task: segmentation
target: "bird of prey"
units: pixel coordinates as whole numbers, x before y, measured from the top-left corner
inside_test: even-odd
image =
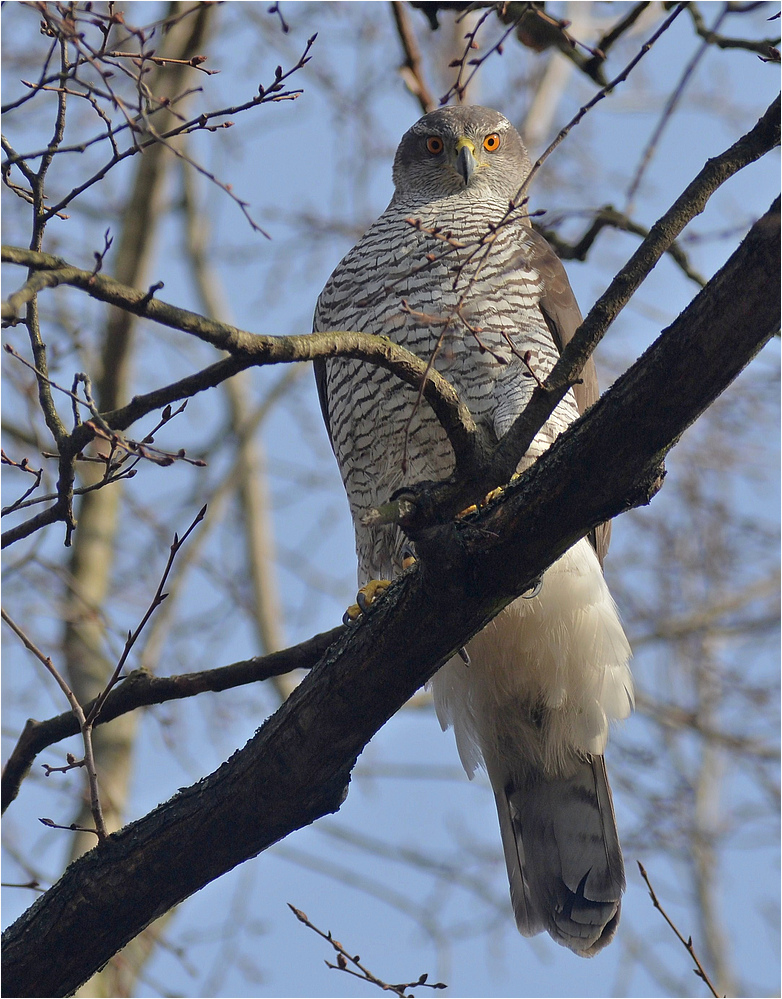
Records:
[[[601,569],[609,534],[605,525],[577,543],[546,571],[538,588],[515,600],[434,676],[431,684],[437,714],[443,728],[453,724],[459,755],[469,776],[483,764],[495,795],[514,911],[520,932],[528,936],[544,931],[582,957],[595,955],[616,932],[625,882],[623,863],[603,756],[611,720],[628,717],[633,705],[630,650]],[[353,330],[386,337],[432,363],[454,385],[476,419],[501,438],[523,410],[538,379],[545,378],[582,320],[561,262],[514,201],[531,165],[518,133],[500,112],[477,106],[454,106],[427,113],[402,137],[393,165],[394,195],[385,211],[335,269],[318,300],[314,330]],[[448,478],[455,465],[447,437],[425,400],[388,371],[353,358],[315,362],[321,407],[347,493],[356,534],[359,586],[400,573],[405,556],[403,535],[396,526],[367,526],[361,519],[406,484]],[[594,368],[590,362],[579,385],[565,397],[538,434],[518,467],[521,472],[598,396]]]

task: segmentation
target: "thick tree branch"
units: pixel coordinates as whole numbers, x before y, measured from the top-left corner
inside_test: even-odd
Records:
[[[9,996],[61,995],[71,991],[153,919],[212,880],[304,824],[340,807],[354,762],[370,738],[434,671],[577,539],[610,516],[648,500],[660,486],[663,456],[686,428],[734,378],[777,329],[780,242],[778,201],[694,302],[594,407],[561,437],[478,522],[461,521],[420,534],[420,560],[389,589],[355,629],[336,643],[285,703],[244,748],[212,774],[121,831],[71,865],[57,885],[41,897],[5,934],[4,987]]]
[[[107,697],[95,724],[99,726],[138,708],[193,696],[208,691],[217,692],[279,676],[297,669],[309,669],[316,664],[327,648],[342,635],[345,626],[340,626],[280,652],[194,673],[165,677],[155,676],[143,668],[134,670]],[[73,712],[69,711],[43,721],[29,719],[4,768],[2,778],[2,812],[6,809],[17,796],[20,786],[38,754],[45,748],[80,732]],[[95,699],[84,706],[85,715],[89,715],[96,704]]]

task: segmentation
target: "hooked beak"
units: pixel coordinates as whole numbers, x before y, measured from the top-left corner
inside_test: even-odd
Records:
[[[463,137],[456,142],[456,148],[457,155],[455,165],[458,172],[464,181],[466,187],[469,185],[472,176],[477,166],[475,155],[475,147],[471,140]]]

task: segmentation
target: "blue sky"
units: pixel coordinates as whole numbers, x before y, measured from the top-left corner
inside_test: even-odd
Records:
[[[656,996],[664,993],[644,962],[648,958],[689,995],[707,994],[646,894],[634,862],[641,858],[683,933],[698,934],[686,857],[643,842],[643,815],[628,784],[635,778],[653,793],[671,778],[659,728],[640,714],[626,722],[608,750],[620,832],[626,843],[627,889],[620,939],[594,961],[581,961],[543,937],[524,941],[513,925],[492,795],[484,778],[466,781],[450,735],[442,732],[426,706],[403,710],[374,738],[361,758],[341,812],[299,832],[184,902],[165,934],[175,948],[160,948],[137,995],[367,996],[372,987],[324,968],[332,952],[289,913],[286,902],[298,906],[385,980],[445,980],[449,996]],[[228,106],[246,100],[280,63],[289,67],[313,30],[319,31],[312,62],[293,82],[306,90],[300,99],[237,116],[229,131],[196,135],[192,153],[249,204],[272,240],[253,233],[233,202],[200,177],[212,261],[222,281],[232,323],[256,333],[308,332],[316,296],[338,260],[391,197],[390,164],[398,138],[420,113],[397,74],[400,56],[386,4],[282,4],[292,32],[283,37],[266,4],[232,4],[219,10],[221,31],[208,40],[209,65],[221,75],[199,79],[204,107]],[[354,594],[353,529],[320,417],[310,372],[305,371],[260,428],[268,463],[285,639],[294,643],[335,625]],[[531,196],[572,237],[582,230],[584,214],[603,204],[625,205],[627,185],[681,68],[698,46],[683,14],[623,86],[594,110],[545,164]],[[778,830],[746,758],[724,754],[721,806],[726,816],[717,894],[737,976],[760,996],[778,988]],[[778,91],[778,73],[749,52],[709,50],[662,138],[634,204],[635,221],[651,226],[701,167],[750,128]],[[275,705],[273,694],[252,688],[151,709],[141,719],[129,812],[135,818],[213,769],[251,735]],[[208,544],[178,601],[176,622],[163,647],[158,668],[165,673],[225,664],[257,652],[253,623],[246,614],[243,539],[230,515]],[[230,466],[231,451],[217,449],[208,468],[143,469],[128,491],[127,516],[149,502],[159,519],[141,520],[115,568],[116,617],[106,641],[115,648],[141,611],[150,589],[138,588],[139,554],[152,577],[163,568],[169,534],[184,527]],[[727,237],[683,240],[694,264],[708,278],[718,269],[778,191],[779,159],[774,153],[743,171],[717,193],[692,228],[697,236],[729,230]],[[693,297],[696,287],[666,257],[613,326],[597,358],[603,384],[634,360]],[[759,436],[738,429],[739,467],[715,473],[710,487],[748,521],[772,528],[778,511],[778,436],[773,411]],[[9,844],[26,844],[47,875],[56,877],[68,847],[64,833],[39,826],[36,816],[66,817],[80,786],[78,773],[46,780],[36,772],[5,820]],[[645,569],[637,559],[652,517],[681,500],[692,451],[686,438],[670,459],[667,485],[651,507],[616,522],[608,580],[643,603]],[[211,362],[212,353],[179,334],[146,325],[139,329],[134,391],[145,391]],[[32,664],[4,637],[5,755],[26,716],[44,717],[64,709],[57,691],[35,676]],[[48,248],[86,267],[127,181],[132,163],[110,175],[101,194],[85,197],[92,210],[50,227]],[[488,64],[472,97],[522,121],[539,57],[513,42]],[[171,177],[165,220],[151,270],[167,302],[200,309],[181,254],[182,228],[176,213],[179,180]],[[638,243],[634,235],[604,233],[585,263],[567,264],[572,286],[585,312]],[[159,442],[194,453],[225,432],[225,403],[214,395],[192,399],[185,420],[165,428]],[[724,671],[742,667],[761,691],[775,682],[777,643],[765,636],[718,650]],[[658,694],[677,672],[668,647],[640,648],[634,666],[640,689]],[[774,343],[732,389],[737,401],[778,376],[778,345]],[[554,132],[595,92],[593,83],[574,75],[555,111]],[[29,608],[32,629],[42,640],[57,641],[56,593]],[[42,561],[62,559],[59,537],[51,530],[22,576],[33,581]],[[103,312],[68,297],[88,344]],[[612,56],[609,73],[621,69],[654,28],[650,23]],[[285,372],[271,369],[252,373],[252,396],[259,401]],[[5,924],[30,902],[20,890],[3,890]],[[751,33],[773,35],[772,5],[754,13]],[[137,24],[156,15],[158,4],[133,3],[125,11]],[[35,15],[10,12],[37,46]],[[25,243],[15,214],[7,214],[5,240]],[[685,737],[675,751],[698,761],[701,744]],[[752,706],[737,700],[724,706],[746,725]],[[741,584],[766,568],[760,557],[741,568]],[[727,19],[725,33],[750,34],[748,19]],[[625,4],[594,4],[594,15],[611,19]],[[6,854],[4,880],[21,880],[12,852]],[[422,42],[430,36],[420,12],[410,14]],[[18,87],[7,59],[4,100]],[[64,350],[59,373],[70,378],[75,360]],[[762,810],[743,831],[741,808]],[[59,763],[66,745],[44,755],[47,763]],[[28,124],[48,135],[48,117]],[[722,5],[701,4],[708,21]],[[773,743],[776,732],[761,726],[758,734]],[[4,270],[6,288],[19,277]],[[642,620],[637,606],[625,619]],[[31,131],[21,147],[34,148]]]

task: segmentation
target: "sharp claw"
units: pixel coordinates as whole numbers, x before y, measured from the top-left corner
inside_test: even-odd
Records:
[[[344,625],[348,626],[352,626],[356,624],[360,613],[359,605],[355,604],[349,607],[345,612],[342,619]]]
[[[531,587],[521,595],[525,599],[533,599],[538,596],[541,591],[543,583],[543,579],[542,576],[534,580]]]
[[[356,604],[350,606],[343,616],[343,623],[348,624],[356,624],[361,616],[367,612],[369,608],[375,601],[378,595],[391,585],[391,581],[385,580],[372,580],[363,587],[358,592],[356,596]]]
[[[411,545],[405,544],[402,549],[401,556],[402,554],[402,566],[403,570],[410,568],[417,560],[414,550]]]
[[[471,663],[470,657],[465,647],[463,647],[458,650],[458,653],[465,665],[469,667]]]

